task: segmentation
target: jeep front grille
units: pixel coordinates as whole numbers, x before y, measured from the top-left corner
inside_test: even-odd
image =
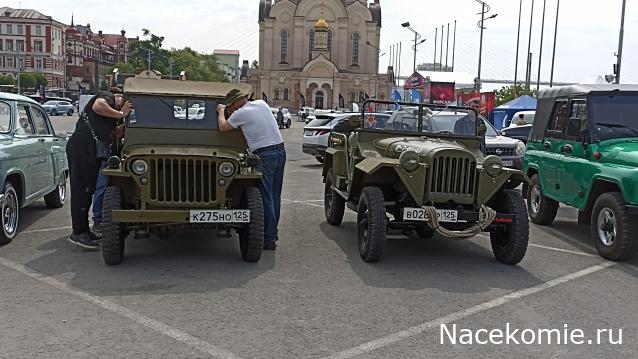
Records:
[[[502,157],[507,156],[509,157],[516,156],[516,148],[512,147],[487,147],[486,150],[486,155],[494,155]]]
[[[476,161],[466,158],[460,158],[444,156],[440,157],[434,159],[431,171],[430,191],[431,195],[448,196],[464,195],[473,198],[477,176],[476,165]]]
[[[150,196],[151,202],[158,204],[194,204],[207,204],[216,201],[216,162],[204,159],[183,159],[158,158],[150,160]]]

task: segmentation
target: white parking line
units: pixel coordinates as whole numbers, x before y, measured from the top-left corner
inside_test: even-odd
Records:
[[[18,233],[18,235],[23,234],[28,234],[41,233],[45,232],[56,231],[67,230],[72,229],[72,226],[67,226],[65,227],[59,227],[43,229],[33,230],[23,231]]]
[[[74,288],[54,278],[44,275],[5,258],[0,257],[0,265],[18,272],[40,282],[48,285],[96,306],[115,313],[145,327],[153,330],[161,334],[183,343],[190,347],[198,350],[215,358],[224,359],[242,359],[232,353],[200,339],[180,330],[173,328],[166,324],[148,317],[108,300]]]
[[[569,250],[552,247],[534,244],[529,244],[530,247],[534,247],[553,251],[572,254],[583,256],[599,258],[601,258],[597,255],[584,252]]]
[[[350,349],[345,350],[324,358],[325,359],[343,359],[352,358],[387,346],[420,334],[428,330],[439,327],[444,324],[448,324],[503,305],[515,300],[524,298],[544,291],[568,282],[591,274],[605,269],[615,265],[617,263],[606,262],[556,279],[491,300],[466,309],[449,314],[402,331],[368,342]]]

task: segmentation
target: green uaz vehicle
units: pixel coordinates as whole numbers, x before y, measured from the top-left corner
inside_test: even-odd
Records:
[[[378,261],[383,255],[387,239],[417,235],[422,238],[432,237],[435,233],[453,239],[469,238],[485,231],[490,233],[492,249],[497,260],[507,264],[516,264],[523,259],[528,245],[529,225],[525,203],[519,191],[505,189],[509,180],[529,181],[522,172],[504,167],[499,156],[483,156],[485,128],[477,123],[478,114],[471,108],[439,107],[423,104],[397,103],[378,101],[369,101],[364,104],[361,118],[355,118],[350,121],[350,128],[335,128],[330,138],[323,172],[325,184],[325,212],[328,223],[338,226],[342,221],[346,205],[357,213],[359,253],[365,262]],[[388,120],[376,118],[373,113],[377,106],[400,106]],[[464,112],[468,115],[460,119],[450,116],[435,116],[440,110]],[[452,121],[448,123],[432,121]]]
[[[599,254],[605,258],[616,261],[626,260],[632,257],[638,245],[638,155],[638,85],[577,85],[540,91],[537,112],[525,158],[524,169],[532,181],[528,194],[528,206],[531,219],[535,224],[548,225],[554,222],[560,202],[579,210],[579,223],[589,225]]]
[[[103,207],[103,228],[102,251],[104,261],[110,265],[121,263],[124,255],[125,239],[132,230],[136,237],[146,238],[151,233],[167,238],[183,228],[217,228],[219,233],[231,235],[234,230],[239,234],[240,249],[244,261],[257,262],[262,254],[264,217],[261,195],[257,187],[260,179],[259,157],[249,154],[243,135],[238,131],[222,134],[218,130],[216,104],[223,103],[227,92],[237,87],[250,94],[250,86],[237,84],[197,82],[136,78],[130,78],[125,81],[125,94],[133,104],[134,111],[126,122],[125,139],[120,155],[111,157],[104,172],[109,177],[110,185],[106,190]]]

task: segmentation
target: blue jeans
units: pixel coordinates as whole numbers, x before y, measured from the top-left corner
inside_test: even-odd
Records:
[[[286,160],[286,152],[284,148],[279,149],[272,149],[257,153],[261,160],[261,168],[262,176],[259,187],[262,196],[265,218],[264,238],[265,242],[278,240],[278,225],[280,217],[281,201],[281,194],[283,185],[284,171]]]
[[[106,168],[107,164],[106,160],[101,162],[95,191],[93,195],[93,205],[92,209],[93,213],[93,224],[98,223],[98,224],[102,222],[102,212],[103,200],[106,189],[108,185],[108,177],[102,173],[102,170]]]

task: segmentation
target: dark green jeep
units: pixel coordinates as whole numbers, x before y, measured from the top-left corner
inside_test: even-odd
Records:
[[[638,226],[638,86],[614,85],[578,85],[540,91],[537,113],[525,158],[524,169],[532,181],[528,194],[528,208],[531,219],[535,224],[548,225],[554,221],[560,203],[577,208],[579,212],[579,223],[590,225],[598,253],[605,258],[616,261],[626,260],[632,257],[638,242],[635,236]]]

